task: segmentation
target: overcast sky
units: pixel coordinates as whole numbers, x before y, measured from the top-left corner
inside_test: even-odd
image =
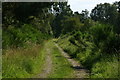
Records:
[[[104,2],[111,3],[112,3],[116,1],[120,1],[120,0],[68,0],[68,4],[70,5],[72,10],[75,12],[76,11],[81,12],[83,10],[88,9],[86,10],[91,11],[97,4],[102,3],[106,3]]]

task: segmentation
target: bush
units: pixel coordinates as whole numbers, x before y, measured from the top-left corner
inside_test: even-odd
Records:
[[[91,29],[92,38],[93,36],[93,41],[97,47],[101,49],[103,52],[108,53],[116,53],[116,50],[117,52],[120,48],[120,36],[118,36],[115,32],[114,34],[112,27],[113,29],[113,27],[109,25],[101,24],[97,23],[95,26],[91,27],[90,31]]]
[[[11,35],[11,33],[10,35],[7,31],[3,31],[2,33],[2,37],[3,41],[2,40],[3,45],[2,43],[2,48],[5,48],[11,45],[12,43],[12,39],[13,39]]]
[[[117,53],[118,54],[120,50],[120,36],[114,33],[111,33],[107,39],[104,43],[103,48],[104,46],[103,50],[110,54],[114,53],[115,55]]]
[[[99,42],[106,40],[108,36],[109,36],[112,31],[112,27],[109,25],[101,24],[97,23],[95,26],[91,27],[90,31],[91,29],[91,35],[92,33],[94,43],[98,46],[99,44]]]
[[[4,30],[3,28],[3,48],[6,48],[11,46],[14,47],[24,47],[28,44],[26,43],[42,43],[43,41],[44,40],[49,38],[51,37],[47,34],[44,34],[42,33],[31,25],[29,24],[25,24],[21,26],[21,28],[16,27],[12,26],[9,26],[7,30]]]
[[[75,41],[74,37],[71,37],[69,40],[71,43],[75,45]]]

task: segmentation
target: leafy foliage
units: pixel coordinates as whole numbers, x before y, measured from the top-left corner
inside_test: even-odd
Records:
[[[118,61],[112,56],[119,56],[120,52],[120,27],[119,29],[120,21],[120,1],[112,4],[106,3],[102,4],[98,4],[92,11],[89,17],[89,13],[86,9],[81,12],[82,13],[75,12],[75,13],[70,9],[70,5],[67,4],[67,2],[63,3],[64,2],[48,3],[14,3],[16,2],[10,3],[3,3],[3,34],[3,48],[12,48],[24,47],[24,48],[29,46],[29,44],[38,44],[38,43],[42,44],[44,40],[51,39],[49,38],[54,37],[58,38],[58,42],[60,46],[64,49],[64,51],[68,52],[72,58],[76,58],[77,59],[85,66],[91,71],[91,76],[94,77],[118,77],[117,74],[117,65],[114,64],[118,63]],[[22,73],[34,73],[34,66],[30,64],[34,63],[34,59],[33,61],[31,57],[27,60],[25,59],[22,66],[25,71]],[[13,73],[7,73],[9,74],[5,76],[7,76],[14,77],[10,75],[15,73],[16,77],[15,70],[17,70],[16,63],[15,61],[15,65],[12,65],[11,64],[10,70],[12,69]],[[58,54],[56,52],[60,53],[55,48],[54,55]],[[115,71],[114,74],[110,72]],[[114,66],[109,67],[110,65],[114,65]],[[99,68],[99,67],[103,65],[103,67]],[[7,57],[6,59],[5,63],[7,61]],[[6,64],[3,65],[7,66]],[[9,61],[8,62],[10,65]],[[14,60],[13,63],[14,64]]]
[[[51,35],[52,37],[52,32],[50,19],[52,22],[52,18],[48,17],[49,16],[53,15],[47,11],[51,9],[50,8],[53,3],[20,3],[12,2],[14,3],[9,2],[11,3],[3,3],[3,48],[10,47],[22,47],[26,45],[28,43],[42,43],[43,40],[48,39]]]
[[[112,24],[110,25],[114,25],[114,28],[112,28],[116,31],[115,32],[119,33],[120,31],[119,27],[119,23],[120,19],[119,21],[120,17],[119,19],[120,15],[120,9],[119,11],[120,7],[120,2],[116,2],[113,4],[106,3],[102,4],[98,4],[92,11],[90,15],[91,15],[91,19],[96,20],[94,21],[99,21],[106,24],[107,23]]]
[[[46,34],[44,34],[39,31],[32,26],[33,25],[24,24],[24,26],[23,24],[21,28],[17,28],[12,26],[8,26],[10,27],[6,30],[8,31],[3,31],[3,48],[9,47],[10,46],[17,47],[21,47],[26,46],[24,45],[30,42],[35,43],[42,43],[44,39],[48,39],[50,36]]]
[[[91,31],[93,38],[93,40],[96,46],[97,46],[107,53],[111,54],[109,53],[115,53],[119,50],[120,46],[119,47],[120,42],[119,44],[120,38],[117,34],[116,35],[113,31],[112,26],[108,25],[100,24],[98,22],[98,24],[92,27],[91,26]]]

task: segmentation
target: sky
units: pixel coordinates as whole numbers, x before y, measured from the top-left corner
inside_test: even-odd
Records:
[[[73,12],[78,11],[80,14],[81,11],[86,9],[90,12],[97,4],[102,3],[106,3],[104,2],[111,3],[112,3],[116,1],[120,1],[120,0],[68,0],[68,3],[73,11]]]

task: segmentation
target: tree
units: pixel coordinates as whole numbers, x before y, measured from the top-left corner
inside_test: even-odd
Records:
[[[15,24],[19,23],[16,21],[23,22],[29,22],[27,20],[29,16],[38,16],[39,14],[43,14],[43,9],[46,8],[51,8],[51,5],[54,3],[46,3],[42,2],[41,4],[41,2],[37,3],[33,2],[34,3],[27,3],[19,2],[21,3],[13,2],[6,2],[1,5],[3,5],[2,9],[3,7],[3,16],[2,14],[3,18],[3,22],[5,26],[6,26],[10,25],[14,23],[14,24],[17,23]],[[46,13],[48,13],[47,11]]]
[[[98,4],[92,11],[90,15],[92,19],[96,21],[104,22],[107,23],[105,22],[109,23],[114,24],[116,23],[117,13],[117,7],[114,5],[107,3],[103,3],[105,4]]]
[[[52,36],[51,24],[53,14],[49,11],[51,8],[52,3],[46,3],[42,2],[34,3],[36,2],[31,3],[27,3],[19,2],[21,3],[13,2],[7,2],[3,3],[3,8],[2,6],[3,12],[3,16],[2,14],[3,21],[3,25],[2,23],[3,29],[3,35],[4,35],[3,39],[2,43],[3,41],[4,48],[8,46],[8,47],[15,46],[15,47],[24,46],[24,45],[28,40],[28,42],[32,42],[37,43],[37,42],[42,43],[43,39],[47,39]]]
[[[82,15],[84,19],[86,19],[90,16],[88,16],[89,12],[86,8],[85,10],[82,10],[81,15]]]
[[[67,15],[65,20],[62,20],[62,25],[61,23],[62,29],[62,33],[65,34],[69,32],[72,32],[73,31],[82,29],[83,24],[80,22],[79,17],[69,17]]]
[[[67,2],[60,2],[58,3],[54,3],[53,8],[53,13],[55,16],[55,18],[52,25],[54,27],[52,27],[55,37],[61,36],[60,35],[62,32],[62,28],[64,27],[61,26],[62,22],[65,18],[65,16],[69,16],[69,17],[73,15],[73,13],[71,9],[70,10],[70,5],[67,5]]]
[[[114,4],[117,8],[118,13],[116,23],[115,27],[116,25],[115,29],[118,34],[120,34],[120,25],[119,27],[120,23],[120,0],[119,2],[115,2]]]

